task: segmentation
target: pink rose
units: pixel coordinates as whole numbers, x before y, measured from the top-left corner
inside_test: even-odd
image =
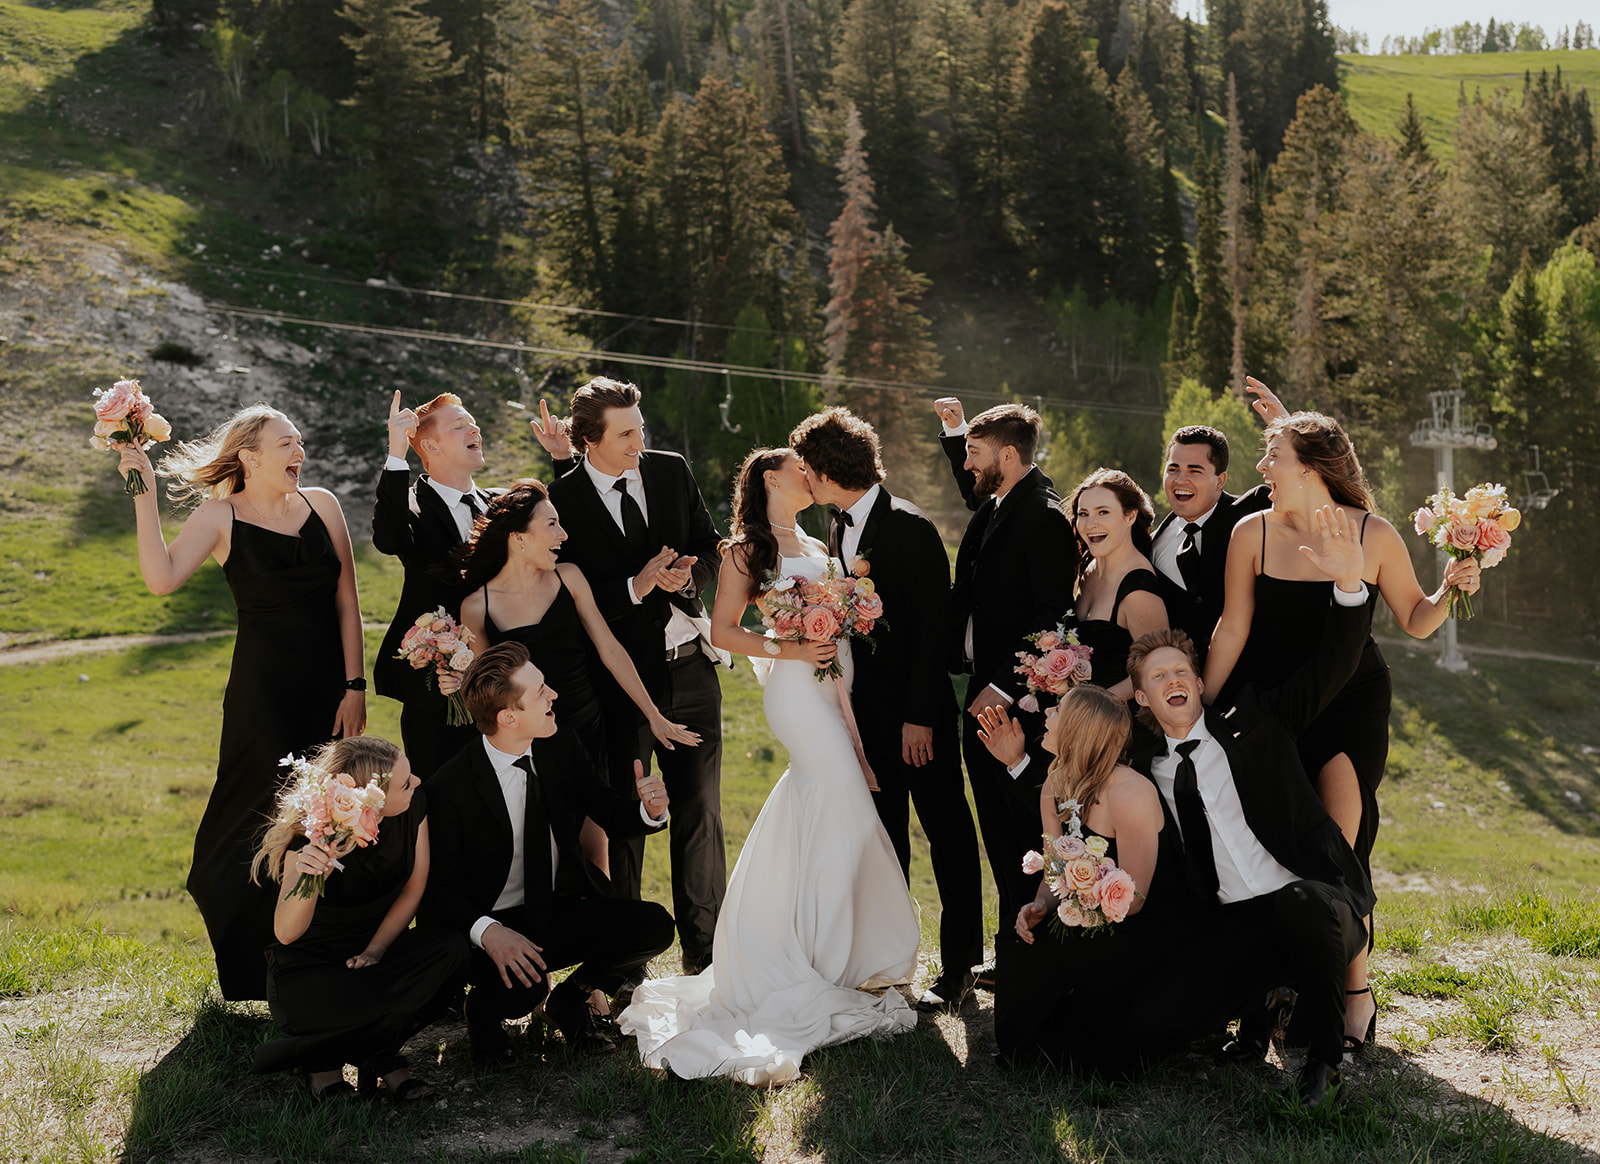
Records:
[[[1469,520],[1450,525],[1447,532],[1447,543],[1449,547],[1463,551],[1472,551],[1477,548],[1478,530],[1478,524],[1476,520]]]
[[[137,381],[117,381],[112,388],[99,394],[94,405],[94,410],[98,420],[120,420],[126,417],[133,408],[137,391]]]
[[[1058,918],[1064,925],[1076,927],[1080,927],[1086,924],[1085,918],[1076,901],[1070,897],[1061,902],[1057,911]]]
[[[856,609],[859,617],[874,621],[880,619],[884,612],[883,602],[880,595],[872,594],[859,598]]]
[[[829,641],[838,635],[841,628],[839,619],[834,612],[823,606],[811,606],[806,608],[801,617],[802,633],[807,640],[817,642]]]
[[[1024,874],[1029,875],[1040,873],[1045,867],[1044,859],[1039,852],[1029,850],[1022,859],[1022,870]]]
[[[1076,656],[1076,660],[1071,673],[1071,681],[1075,684],[1091,682],[1093,675],[1093,668],[1092,663],[1087,653],[1081,653]]]
[[[340,775],[328,788],[327,803],[328,815],[334,825],[343,830],[355,830],[366,807],[365,799],[352,783],[345,783],[351,777]]]
[[[1099,892],[1099,882],[1096,881],[1081,889],[1077,890],[1077,896],[1080,903],[1085,909],[1093,909],[1098,907],[1100,903]]]
[[[1099,895],[1100,907],[1109,922],[1120,922],[1126,918],[1136,895],[1135,883],[1130,875],[1122,869],[1115,869],[1099,882]]]
[[[1096,878],[1095,873],[1097,863],[1092,857],[1082,856],[1067,861],[1062,873],[1063,878],[1074,893],[1081,893],[1095,883]]]
[[[1494,519],[1482,519],[1478,522],[1477,537],[1477,548],[1486,551],[1497,549],[1503,551],[1508,548],[1511,542],[1510,534]]]
[[[852,562],[850,566],[850,572],[854,577],[861,578],[867,577],[870,573],[870,565],[868,561],[865,557],[856,557]]]
[[[783,610],[773,616],[773,628],[777,637],[791,639],[801,635],[801,618],[800,613],[792,610]]]
[[[1088,850],[1080,838],[1064,835],[1055,839],[1052,843],[1057,856],[1065,860],[1077,859],[1085,855]]]
[[[808,580],[804,582],[800,589],[802,597],[807,604],[815,605],[823,602],[827,596],[827,588],[819,581]]]
[[[356,831],[358,843],[364,845],[369,844],[377,838],[381,818],[379,811],[371,805],[367,805],[362,809]]]
[[[870,620],[864,622],[858,618],[853,624],[852,629],[857,633],[863,635],[870,635],[873,631],[875,627],[875,622]]]
[[[1040,667],[1045,685],[1049,690],[1060,693],[1069,685],[1076,660],[1071,652],[1059,648],[1048,652],[1040,659]]]
[[[435,617],[430,622],[429,629],[434,632],[444,632],[449,628],[450,622],[448,618],[444,617]]]
[[[1425,506],[1418,509],[1413,516],[1415,533],[1419,535],[1425,535],[1432,529],[1435,519],[1434,511]]]
[[[1037,645],[1041,651],[1048,652],[1057,648],[1061,643],[1061,637],[1054,631],[1045,631],[1038,636]]]

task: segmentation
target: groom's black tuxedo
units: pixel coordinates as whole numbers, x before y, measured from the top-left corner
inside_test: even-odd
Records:
[[[1184,630],[1195,644],[1204,663],[1211,638],[1225,602],[1225,568],[1232,530],[1240,518],[1270,507],[1270,489],[1262,484],[1239,496],[1223,492],[1215,508],[1205,522],[1200,535],[1201,583],[1192,593],[1179,580],[1157,568],[1161,594],[1167,608],[1169,626]],[[1170,512],[1157,529],[1154,538],[1159,541],[1179,520]]]
[[[574,976],[582,985],[614,992],[625,979],[671,943],[672,919],[659,904],[618,899],[606,877],[583,856],[578,833],[586,815],[613,837],[638,836],[647,831],[637,797],[629,799],[599,784],[576,752],[569,732],[532,742],[531,754],[559,858],[552,898],[543,912],[533,902],[498,913],[493,910],[511,868],[514,838],[504,793],[479,735],[427,781],[432,865],[420,912],[425,922],[468,935],[477,919],[489,915],[542,947],[548,970],[586,963]],[[531,1011],[548,990],[546,984],[506,991],[488,956],[475,949],[472,976],[476,988],[497,1002],[489,1013],[515,1018]],[[524,861],[550,861],[548,840],[527,836]]]
[[[375,692],[402,702],[401,730],[407,757],[418,777],[427,778],[476,735],[472,728],[447,726],[445,698],[437,691],[437,679],[430,688],[426,675],[396,656],[403,636],[419,615],[443,606],[452,617],[458,617],[464,590],[436,570],[462,542],[459,529],[444,500],[422,475],[413,485],[408,470],[384,470],[379,478],[373,515],[373,545],[379,552],[399,558],[404,568],[404,581],[395,614],[379,649],[373,670]],[[481,489],[475,492],[480,506],[486,507],[491,494]]]
[[[958,550],[948,632],[951,667],[971,674],[964,703],[969,707],[984,685],[992,685],[1015,701],[1027,690],[1015,671],[1017,651],[1032,649],[1025,636],[1053,627],[1071,605],[1075,539],[1049,478],[1035,465],[1006,495],[996,511],[995,499],[976,496],[973,474],[964,468],[965,437],[940,438],[962,496],[974,513]],[[999,937],[1010,941],[1018,909],[1033,898],[1037,877],[1021,874],[1022,854],[1038,845],[1041,826],[1037,795],[1046,765],[1031,763],[1020,786],[977,738],[977,721],[962,709],[963,749],[984,844],[1000,898]],[[1030,739],[1042,736],[1042,717],[1014,711]],[[970,618],[973,655],[966,659],[965,642]]]
[[[866,756],[881,786],[873,801],[909,881],[910,845],[909,806],[913,801],[930,846],[930,856],[941,901],[941,957],[943,966],[960,974],[982,957],[982,907],[977,840],[966,799],[959,752],[958,711],[945,659],[944,631],[950,618],[949,562],[939,531],[919,508],[882,487],[862,523],[855,556],[864,559],[886,612],[871,637],[875,650],[863,644],[853,651],[852,702]],[[902,728],[907,724],[932,729],[934,758],[920,768],[902,762]],[[844,523],[836,512],[830,522],[830,552],[838,556],[843,542]]]

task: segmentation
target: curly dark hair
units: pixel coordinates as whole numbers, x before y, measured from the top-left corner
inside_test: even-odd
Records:
[[[785,458],[796,454],[790,448],[757,448],[747,455],[736,476],[733,496],[730,536],[718,544],[719,553],[725,557],[730,552],[736,552],[741,566],[754,586],[760,586],[768,575],[776,571],[780,556],[778,543],[767,516],[768,495],[763,473],[781,467]]]
[[[550,500],[545,486],[536,479],[524,478],[516,481],[508,489],[491,499],[486,511],[476,519],[471,538],[452,552],[446,573],[455,579],[469,592],[477,589],[500,573],[509,558],[509,535],[526,530],[538,506]]]
[[[865,491],[884,480],[885,474],[881,459],[879,437],[871,425],[845,408],[834,406],[807,418],[796,427],[789,437],[789,445],[809,467],[824,475],[841,489]]]
[[[1069,501],[1063,502],[1062,508],[1072,526],[1078,551],[1077,573],[1073,583],[1075,594],[1091,559],[1088,547],[1077,534],[1075,517],[1080,497],[1086,491],[1093,488],[1106,488],[1116,496],[1124,513],[1137,512],[1131,533],[1134,547],[1148,558],[1152,551],[1153,506],[1147,494],[1128,474],[1121,470],[1102,468],[1091,473],[1078,484]]]

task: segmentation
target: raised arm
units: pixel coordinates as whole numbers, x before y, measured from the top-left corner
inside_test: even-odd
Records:
[[[1254,612],[1255,584],[1260,537],[1257,532],[1258,523],[1265,520],[1263,514],[1257,513],[1241,518],[1235,526],[1229,543],[1225,568],[1225,595],[1224,606],[1209,647],[1203,678],[1204,700],[1209,703],[1230,677],[1247,641]]]
[[[373,545],[379,552],[405,560],[409,556],[414,539],[410,508],[410,469],[390,469],[386,466],[380,474],[373,512]],[[401,394],[397,389],[392,398],[387,421],[388,442],[386,456],[404,462],[409,444],[409,435],[418,427],[414,410],[400,408]]]
[[[1367,560],[1377,564],[1376,585],[1403,631],[1415,638],[1426,638],[1439,628],[1448,616],[1448,591],[1453,586],[1459,586],[1468,594],[1477,593],[1481,579],[1480,565],[1475,558],[1449,559],[1440,587],[1431,595],[1424,594],[1401,534],[1388,522],[1374,513],[1368,521],[1370,531],[1366,544]]]
[[[364,678],[364,643],[352,545],[345,519],[336,497],[325,489],[308,487],[300,492],[316,510],[327,528],[341,566],[341,570],[335,597],[345,664],[345,679],[352,680]],[[365,693],[347,689],[338,709],[332,730],[333,736],[346,738],[362,734],[366,724]]]
[[[374,934],[362,952],[348,959],[345,965],[352,970],[376,964],[416,915],[428,880],[430,853],[427,821],[423,820],[419,826],[412,872]]]
[[[188,519],[169,548],[161,528],[154,473],[146,452],[131,444],[120,444],[119,473],[125,476],[129,471],[138,470],[143,478],[147,489],[134,497],[139,564],[143,580],[152,594],[165,595],[174,591],[192,576],[210,555],[216,554],[220,563],[228,554],[231,513],[226,502],[214,499],[204,502]]]

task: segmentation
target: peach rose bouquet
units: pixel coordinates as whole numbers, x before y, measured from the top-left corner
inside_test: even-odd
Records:
[[[831,558],[823,575],[815,580],[799,576],[769,576],[755,600],[763,624],[775,640],[801,642],[840,642],[857,636],[865,639],[871,650],[877,648],[870,636],[884,616],[883,600],[865,573],[841,575],[835,562]],[[843,675],[837,656],[826,666],[815,669],[818,681]]]
[[[1061,837],[1044,836],[1041,851],[1028,851],[1021,862],[1025,874],[1042,873],[1059,903],[1056,915],[1064,933],[1071,929],[1083,929],[1091,932],[1112,927],[1126,918],[1135,898],[1141,896],[1131,876],[1107,856],[1108,844],[1105,838],[1093,835],[1084,839],[1076,801],[1065,802],[1071,816]]]
[[[280,793],[280,800],[300,822],[307,839],[325,846],[333,859],[333,868],[343,871],[340,858],[359,848],[370,845],[377,840],[388,775],[375,777],[363,787],[357,787],[352,776],[330,773],[306,760],[291,754],[280,761],[280,766],[291,769],[291,780]],[[303,874],[287,896],[302,897],[321,897],[326,890],[325,876]]]
[[[90,441],[92,447],[107,450],[124,443],[137,445],[142,450],[171,437],[171,424],[156,412],[150,399],[142,390],[138,380],[128,379],[115,382],[110,389],[94,389],[96,423]],[[130,496],[147,492],[143,477],[139,470],[128,470],[124,492]]]
[[[1413,514],[1414,531],[1456,559],[1476,558],[1484,570],[1498,565],[1509,551],[1512,532],[1520,526],[1521,512],[1509,504],[1504,485],[1486,483],[1473,486],[1460,499],[1443,487]],[[1470,619],[1474,613],[1469,595],[1453,586],[1448,593],[1448,612],[1451,617]]]
[[[426,680],[429,690],[433,689],[435,671],[442,673],[446,670],[465,672],[476,657],[469,645],[474,638],[473,634],[463,627],[442,606],[418,617],[404,635],[396,657],[406,660],[414,670],[428,669]],[[459,690],[447,696],[447,723],[451,726],[461,726],[471,723],[472,719]]]
[[[1019,662],[1013,671],[1023,677],[1028,691],[1018,702],[1018,707],[1023,711],[1036,712],[1040,709],[1038,693],[1042,691],[1055,696],[1063,695],[1071,686],[1089,681],[1092,676],[1091,647],[1081,644],[1074,630],[1059,625],[1053,629],[1028,636],[1026,640],[1038,648],[1037,653],[1025,651],[1015,652]]]

